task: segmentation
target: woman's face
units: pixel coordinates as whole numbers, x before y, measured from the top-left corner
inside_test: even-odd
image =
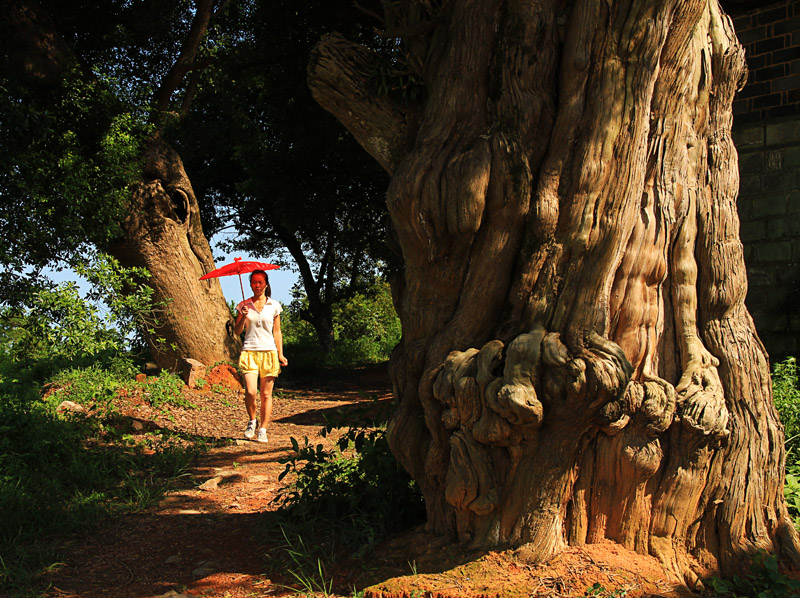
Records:
[[[263,294],[267,285],[266,286],[266,281],[264,276],[260,274],[256,274],[251,277],[250,284],[251,288],[255,296],[259,296]]]

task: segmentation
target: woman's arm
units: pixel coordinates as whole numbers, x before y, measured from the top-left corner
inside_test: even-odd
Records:
[[[288,362],[283,353],[283,346],[282,333],[280,323],[280,315],[276,315],[274,320],[273,327],[273,337],[276,344],[279,362],[283,366],[287,366]]]
[[[246,325],[247,319],[246,317],[249,310],[248,305],[242,305],[240,310],[237,315],[234,328],[234,332],[237,337],[241,335]]]

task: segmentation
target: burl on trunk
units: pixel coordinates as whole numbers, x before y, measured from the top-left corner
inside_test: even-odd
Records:
[[[452,0],[436,3],[419,0],[395,3],[386,16],[386,33],[402,38],[406,64],[425,91],[419,100],[375,95],[368,75],[381,57],[336,35],[321,39],[309,66],[310,87],[318,99],[392,175],[386,201],[406,267],[396,290],[404,337],[393,358],[393,379],[399,405],[389,429],[392,450],[425,492],[429,527],[483,547],[517,545],[533,559],[546,559],[567,545],[611,539],[642,553],[651,553],[690,584],[707,571],[732,572],[760,548],[796,559],[797,536],[783,502],[783,434],[771,397],[768,359],[743,302],[747,286],[736,208],[738,186],[737,155],[731,140],[732,99],[747,77],[743,51],[716,0],[574,0]]]

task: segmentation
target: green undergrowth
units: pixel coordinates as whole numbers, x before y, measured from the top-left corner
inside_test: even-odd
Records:
[[[714,578],[706,582],[706,589],[702,592],[702,597],[731,598],[784,598],[800,596],[800,581],[791,578],[779,570],[778,562],[775,556],[760,551],[753,557],[749,572],[741,576],[737,575],[729,579]]]
[[[385,420],[377,414],[377,400],[360,408],[338,412],[321,431],[323,437],[338,433],[334,448],[330,448],[291,438],[294,453],[281,461],[286,465],[280,479],[289,481],[279,490],[275,499],[279,507],[277,513],[266,519],[268,537],[284,539],[280,549],[270,551],[270,569],[289,576],[293,587],[301,592],[328,595],[332,588],[331,563],[351,559],[359,562],[393,534],[424,522],[424,504],[419,489],[390,453],[386,437]]]
[[[789,357],[784,360],[775,364],[772,371],[773,393],[774,402],[784,428],[786,455],[786,474],[784,490],[789,510],[796,527],[800,530],[800,374],[795,357]]]
[[[133,436],[130,421],[121,416],[115,401],[118,392],[141,392],[156,407],[177,399],[173,377],[162,375],[146,389],[137,387],[126,364],[108,362],[64,370],[51,377],[33,400],[13,383],[0,385],[0,525],[0,594],[27,595],[40,585],[39,575],[58,562],[60,544],[69,536],[89,529],[111,515],[145,509],[154,504],[187,473],[190,462],[198,452],[206,448],[203,440],[170,433],[164,430]],[[81,406],[84,410],[59,412],[57,408],[65,400]]]

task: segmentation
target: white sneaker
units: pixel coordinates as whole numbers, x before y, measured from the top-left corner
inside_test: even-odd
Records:
[[[262,443],[267,443],[268,441],[266,430],[263,428],[259,428],[257,434],[257,436],[256,441]]]
[[[244,437],[247,439],[253,439],[256,433],[257,420],[250,420],[248,423],[246,428],[244,432]]]

